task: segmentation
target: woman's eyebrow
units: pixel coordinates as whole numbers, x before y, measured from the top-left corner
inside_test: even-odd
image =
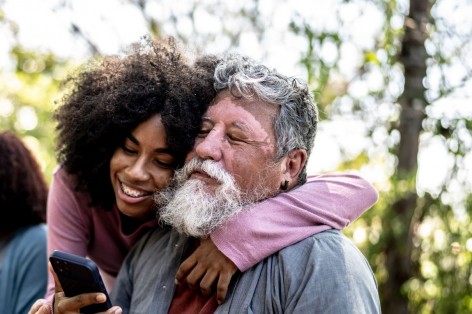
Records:
[[[166,147],[167,148],[158,148],[154,149],[154,152],[159,153],[163,153],[172,155],[173,154],[172,150]]]
[[[130,132],[127,136],[127,138],[135,144],[138,145],[140,145],[140,143]]]
[[[160,153],[172,154],[172,152],[169,148],[165,147],[161,148],[155,148],[153,152]],[[131,134],[131,133],[127,135],[127,138],[135,144],[139,146],[140,144],[139,140],[137,139]]]

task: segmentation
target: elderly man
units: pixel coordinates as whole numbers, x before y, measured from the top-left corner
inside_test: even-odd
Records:
[[[173,279],[181,260],[193,252],[201,240],[247,205],[265,199],[303,184],[306,179],[306,164],[314,142],[318,116],[316,107],[306,85],[298,81],[279,74],[249,59],[236,55],[229,55],[218,63],[215,72],[215,87],[218,93],[204,116],[200,133],[183,169],[177,173],[173,189],[156,196],[156,202],[164,205],[159,212],[161,220],[171,228],[156,229],[141,240],[126,259],[112,293],[112,302],[122,307],[123,313],[380,313],[380,308],[376,282],[369,264],[356,247],[338,231],[328,230],[309,237],[270,256],[248,270],[234,276],[225,303],[218,305],[214,294],[207,298],[184,285],[175,285]]]

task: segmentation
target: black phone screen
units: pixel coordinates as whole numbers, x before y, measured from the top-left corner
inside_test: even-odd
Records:
[[[81,308],[81,313],[95,313],[105,311],[112,306],[107,292],[100,275],[98,268],[93,261],[82,257],[63,252],[55,251],[50,255],[50,261],[55,272],[67,297],[72,297],[84,293],[97,292],[101,292],[105,294],[108,300],[104,303],[91,305]]]

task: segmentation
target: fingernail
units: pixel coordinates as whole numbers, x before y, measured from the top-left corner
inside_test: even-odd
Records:
[[[178,280],[176,278],[175,280],[175,285],[179,285],[180,284]]]
[[[101,303],[106,301],[106,298],[104,294],[100,294],[96,296],[96,301]]]

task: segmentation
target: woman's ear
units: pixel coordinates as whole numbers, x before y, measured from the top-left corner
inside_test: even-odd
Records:
[[[290,189],[295,186],[298,182],[298,178],[301,172],[307,161],[307,154],[305,150],[301,149],[296,149],[289,152],[282,163],[282,168],[281,181],[280,186],[281,190],[286,190]]]

